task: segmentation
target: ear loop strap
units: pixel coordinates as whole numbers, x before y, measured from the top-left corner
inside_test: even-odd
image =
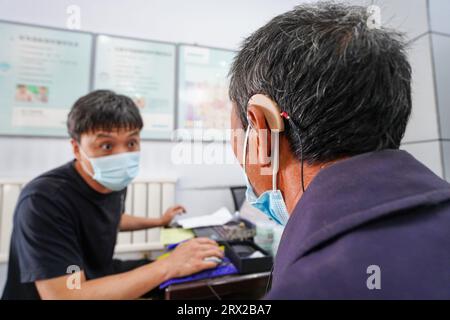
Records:
[[[246,157],[247,153],[248,139],[250,131],[250,123],[247,127],[247,128],[245,136],[244,145],[243,154],[243,158],[242,162],[244,171],[245,173],[246,167]]]
[[[299,139],[300,145],[300,150],[301,170],[301,185],[303,193],[305,192],[304,181],[304,168],[303,149],[303,145],[299,127],[298,127],[286,112],[282,112],[280,115],[288,121],[297,137]]]
[[[272,161],[272,190],[275,191],[277,190],[277,175],[279,167],[279,131],[277,130],[272,130],[271,133],[273,142],[271,147]]]

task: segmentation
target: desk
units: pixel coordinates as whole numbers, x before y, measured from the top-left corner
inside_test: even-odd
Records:
[[[218,299],[216,294],[222,299],[251,299],[255,300],[264,297],[270,276],[270,272],[259,273],[242,275],[230,275],[211,279],[207,279],[185,283],[171,285],[164,290],[164,298],[167,300],[190,299]]]

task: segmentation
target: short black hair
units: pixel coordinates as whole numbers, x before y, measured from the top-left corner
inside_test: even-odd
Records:
[[[406,56],[406,47],[403,34],[384,28],[370,28],[367,23],[369,16],[367,8],[329,2],[321,2],[313,4],[304,4],[274,18],[246,39],[234,60],[230,73],[230,99],[235,103],[242,125],[247,126],[247,103],[251,96],[258,93],[265,94],[278,103],[282,111],[287,112],[298,128],[299,138],[288,123],[285,132],[293,152],[300,159],[300,137],[303,143],[303,158],[310,163],[319,163],[373,151],[399,148],[411,113],[411,68]]]
[[[68,116],[67,123],[68,132],[71,138],[79,141],[82,134],[102,130],[107,131],[111,131],[119,129],[132,130],[136,129],[141,130],[143,127],[143,121],[138,108],[135,104],[132,99],[124,95],[116,94],[115,92],[107,90],[96,90],[78,99],[73,106]]]

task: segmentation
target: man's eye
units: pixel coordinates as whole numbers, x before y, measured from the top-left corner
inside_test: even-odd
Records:
[[[101,148],[106,151],[110,151],[112,149],[112,145],[110,144],[103,144],[102,143]]]
[[[133,148],[137,146],[138,145],[136,141],[131,141],[128,143],[128,147],[131,148]]]

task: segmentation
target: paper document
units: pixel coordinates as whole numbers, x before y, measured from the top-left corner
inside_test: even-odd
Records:
[[[210,215],[206,215],[195,217],[182,219],[178,220],[178,224],[182,226],[183,228],[188,229],[202,227],[223,225],[227,223],[233,219],[233,217],[229,210],[225,207],[223,207],[218,210]]]
[[[160,242],[164,245],[173,244],[181,242],[195,237],[194,233],[190,230],[188,230],[180,228],[162,228],[161,231],[160,238]]]

